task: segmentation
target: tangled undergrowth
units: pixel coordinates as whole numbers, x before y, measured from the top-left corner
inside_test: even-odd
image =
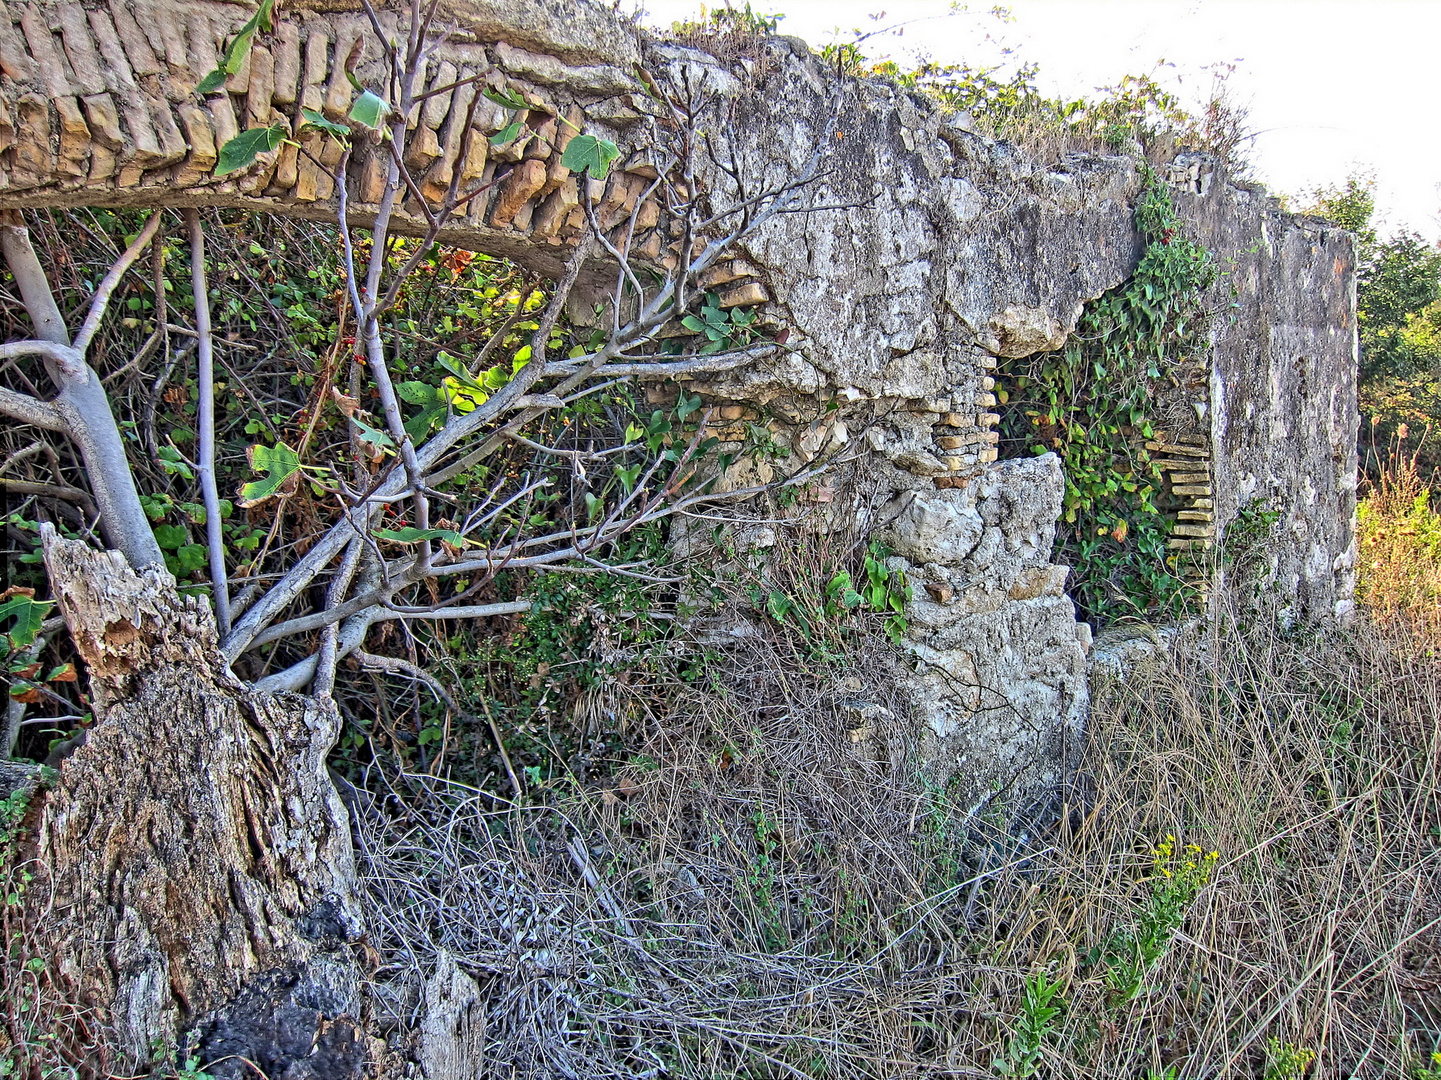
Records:
[[[1097,679],[1084,763],[1050,829],[1023,849],[952,801],[920,762],[918,737],[891,675],[903,661],[874,618],[835,636],[820,654],[791,626],[759,618],[751,635],[705,651],[682,678],[654,674],[612,769],[601,780],[558,780],[526,804],[432,776],[364,777],[355,790],[362,863],[378,919],[376,991],[398,1039],[415,1028],[429,973],[452,961],[473,980],[485,1015],[486,1058],[494,1076],[817,1077],[1026,1076],[1174,1078],[1424,1077],[1441,1035],[1441,681],[1434,620],[1398,617],[1383,601],[1376,559],[1416,560],[1416,546],[1371,544],[1363,616],[1345,632],[1287,634],[1226,609],[1130,659],[1125,678]]]

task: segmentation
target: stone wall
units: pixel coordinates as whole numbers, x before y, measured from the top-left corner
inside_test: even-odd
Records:
[[[978,809],[999,792],[1014,800],[1053,787],[1086,708],[1085,653],[1091,639],[1064,593],[1068,570],[1049,561],[1063,483],[1055,457],[997,462],[992,371],[999,357],[1020,357],[1060,346],[1088,301],[1127,278],[1138,254],[1130,207],[1143,178],[1131,159],[1080,155],[1046,166],[955,124],[928,102],[887,81],[836,78],[801,43],[774,37],[728,59],[654,40],[599,8],[580,3],[449,0],[440,19],[454,31],[427,75],[427,88],[477,76],[480,82],[432,97],[411,116],[404,157],[432,198],[458,177],[463,190],[483,189],[440,238],[553,272],[587,227],[587,202],[612,241],[661,272],[677,264],[682,234],[673,199],[700,195],[721,208],[820,165],[801,211],[776,218],[704,280],[727,306],[756,306],[790,341],[780,357],[682,384],[714,406],[714,434],[738,450],[755,422],[787,456],[738,465],[732,484],[796,469],[827,455],[862,459],[878,496],[852,508],[862,528],[886,539],[915,587],[905,644],[913,660],[912,700],[932,731],[931,757],[960,776]],[[206,0],[0,4],[0,207],[234,205],[333,221],[335,183],[305,155],[285,146],[240,176],[212,179],[218,146],[244,127],[295,120],[302,105],[341,120],[354,94],[340,63],[359,48],[361,81],[380,79],[380,47],[365,16],[328,3],[289,5],[224,91],[201,101],[192,92],[250,9]],[[1175,416],[1161,449],[1177,504],[1174,545],[1206,547],[1254,494],[1280,499],[1289,516],[1274,555],[1276,580],[1304,614],[1335,613],[1348,602],[1355,461],[1347,426],[1355,420],[1350,242],[1180,161],[1172,171],[1185,215],[1226,260],[1240,306],[1217,314],[1214,351],[1175,378]],[[674,117],[656,93],[686,96],[708,141],[692,191],[679,179],[649,195]],[[617,141],[624,154],[606,182],[573,175],[560,163],[566,116],[577,127]],[[486,141],[508,118],[485,101],[471,114],[477,84],[523,95],[530,124],[546,135],[496,150]],[[383,189],[380,147],[359,152],[347,179],[355,224],[369,221]],[[300,139],[326,166],[339,161],[337,147],[313,134]],[[425,219],[412,198],[400,227],[420,233]],[[597,284],[615,272],[598,259],[589,276]],[[401,15],[383,11],[382,27],[398,34]],[[675,385],[652,388],[655,401],[677,392]]]

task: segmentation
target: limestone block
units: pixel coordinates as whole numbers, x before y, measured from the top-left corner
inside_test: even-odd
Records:
[[[1213,527],[1209,524],[1205,525],[1179,523],[1172,526],[1172,535],[1179,537],[1187,537],[1196,538],[1209,537],[1214,535]]]
[[[520,207],[541,189],[545,182],[546,168],[544,161],[528,160],[517,164],[501,188],[501,192],[491,216],[490,223],[498,228],[510,225]]]
[[[1064,344],[1071,327],[1061,322],[1051,310],[1046,308],[1017,305],[1007,307],[990,318],[985,331],[978,337],[982,346],[997,356],[1015,358],[1058,349]]]
[[[112,97],[108,94],[90,95],[82,100],[92,138],[103,147],[114,152],[121,151],[125,145],[117,111]]]
[[[180,39],[182,63],[188,65],[188,71],[197,82],[219,65],[220,55],[218,47],[228,30],[217,32],[204,11],[195,6],[183,7],[184,35]],[[176,66],[170,55],[171,41],[167,37],[166,46],[168,63],[174,70]],[[153,9],[164,8],[164,0],[158,0]]]
[[[17,82],[29,82],[34,76],[34,67],[23,42],[21,34],[16,31],[8,5],[0,3],[0,72]]]
[[[87,184],[101,184],[108,180],[116,171],[118,164],[115,153],[101,144],[97,142],[92,144],[90,156],[90,169],[87,178]]]
[[[459,69],[448,60],[444,60],[435,65],[435,71],[426,90],[434,95],[426,99],[422,104],[418,123],[433,130],[438,130],[450,111],[455,92],[453,88],[448,90],[461,77]]]
[[[251,67],[245,107],[246,128],[270,126],[273,117],[274,63],[272,53],[268,48],[257,44],[251,48]]]
[[[301,78],[300,102],[303,107],[319,112],[325,104],[325,87],[328,69],[329,34],[322,27],[313,25],[305,41],[304,61]]]
[[[21,13],[20,22],[30,54],[38,68],[40,77],[50,97],[68,96],[73,92],[66,65],[61,57],[50,29],[47,14],[32,3],[27,5]],[[103,82],[90,93],[97,93],[106,89]]]
[[[1173,486],[1172,493],[1178,496],[1201,496],[1209,498],[1212,494],[1212,488],[1208,485],[1182,485],[1180,486]]]
[[[1192,445],[1181,445],[1156,441],[1146,441],[1146,450],[1158,453],[1193,458],[1209,458],[1209,449]]]
[[[0,152],[9,149],[14,143],[16,135],[16,129],[9,109],[2,99],[0,101]],[[0,172],[0,177],[3,177],[3,172]]]
[[[335,59],[326,89],[321,110],[328,119],[338,122],[344,121],[354,96],[354,89],[346,76],[345,65],[354,50],[360,49],[362,54],[366,43],[364,35],[357,29],[353,28],[342,34],[337,33]]]
[[[285,107],[297,103],[302,69],[300,34],[299,26],[289,20],[281,20],[276,23],[273,49],[273,78],[272,101],[276,107]]]
[[[26,132],[26,137],[18,140],[15,150],[15,163],[12,173],[12,186],[32,186],[50,179],[52,167],[50,144],[50,112],[48,99],[38,94],[23,95],[17,104],[19,130]]]
[[[984,530],[984,523],[975,508],[973,498],[948,490],[931,494],[913,493],[890,526],[891,545],[898,554],[916,563],[935,563],[942,566],[959,566],[978,546]]]
[[[168,102],[160,98],[146,95],[146,103],[154,132],[158,138],[160,155],[159,159],[153,167],[159,168],[177,163],[186,157],[188,148],[175,120]]]
[[[88,13],[88,22],[106,66],[105,81],[109,89],[123,94],[135,92],[138,87],[137,78],[139,74],[132,67],[117,28],[107,12],[101,8]],[[141,46],[148,52],[148,44],[136,27],[135,32]],[[148,58],[150,67],[160,67],[151,53]]]
[[[609,65],[587,66],[567,65],[556,57],[528,51],[511,45],[503,40],[496,45],[495,56],[500,66],[508,72],[547,86],[561,86],[576,92],[609,95],[638,91],[642,88],[638,81],[621,68]]]
[[[445,124],[440,158],[434,163],[421,184],[422,191],[433,203],[439,204],[446,196],[454,176],[455,169],[463,154],[468,152],[470,142],[483,138],[482,132],[467,123],[472,117],[471,106],[479,94],[476,84],[456,88]],[[541,182],[545,181],[543,162],[541,168]],[[463,78],[469,73],[461,72]]]
[[[1210,480],[1209,473],[1205,472],[1188,473],[1170,472],[1170,479],[1173,485],[1209,484]]]
[[[1028,600],[1043,596],[1063,596],[1070,567],[1059,565],[1047,565],[1038,567],[1028,567],[1021,570],[1008,593],[1008,598],[1012,600]]]
[[[198,80],[190,66],[186,40],[186,28],[187,10],[175,8],[161,0],[135,0],[134,7],[137,22],[156,52],[163,60],[172,80],[181,82],[193,87]],[[126,0],[116,0],[122,4]]]
[[[558,232],[562,223],[578,204],[579,196],[575,180],[571,179],[566,181],[547,197],[534,217],[532,225],[532,234],[540,236],[553,236]]]
[[[54,103],[59,117],[59,151],[56,168],[61,175],[78,178],[88,175],[87,165],[90,155],[91,137],[79,104],[76,99],[68,96],[55,99]]]
[[[197,181],[213,172],[218,159],[218,148],[216,144],[211,114],[194,103],[187,102],[178,106],[177,111],[184,129],[190,152],[177,178],[194,176]]]
[[[407,167],[413,174],[428,169],[430,165],[440,157],[442,149],[439,139],[435,130],[422,124],[412,131],[404,153],[404,160]]]
[[[99,94],[110,88],[105,77],[103,65],[94,43],[84,9],[77,3],[66,3],[50,10],[51,17],[57,21],[61,33],[65,57],[69,60],[73,88],[81,95]],[[128,63],[125,76],[129,76]]]
[[[731,288],[719,293],[718,297],[720,305],[723,309],[754,306],[766,303],[770,298],[766,288],[758,282],[752,281]]]

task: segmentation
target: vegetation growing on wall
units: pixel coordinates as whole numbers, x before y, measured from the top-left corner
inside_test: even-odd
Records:
[[[1165,618],[1182,614],[1194,599],[1174,552],[1167,549],[1170,521],[1155,505],[1162,477],[1143,444],[1154,435],[1150,404],[1157,381],[1189,352],[1204,347],[1205,320],[1201,294],[1216,280],[1217,269],[1208,251],[1185,236],[1165,185],[1152,175],[1137,202],[1134,221],[1146,245],[1132,277],[1087,306],[1074,335],[1060,351],[1009,362],[999,370],[997,397],[1006,404],[1001,427],[1003,450],[1009,454],[1056,452],[1062,459],[1066,481],[1062,518],[1057,534],[1055,560],[1073,566],[1072,594],[1084,619],[1103,623],[1125,614]]]

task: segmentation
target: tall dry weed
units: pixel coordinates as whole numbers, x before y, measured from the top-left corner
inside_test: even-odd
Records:
[[[549,804],[520,807],[428,777],[393,780],[394,799],[356,805],[384,965],[376,984],[397,1032],[413,1029],[421,1010],[423,976],[448,952],[479,984],[495,1076],[815,1077],[1040,1076],[1091,1078],[1411,1078],[1441,1038],[1441,657],[1423,591],[1342,629],[1286,633],[1218,598],[1209,617],[1097,678],[1084,760],[1050,829],[1021,843],[998,817],[952,803],[921,762],[923,743],[896,691],[904,659],[875,627],[808,639],[776,625],[713,652],[689,682],[676,682],[606,785],[556,790]],[[1039,975],[1056,985],[1054,1018],[1027,1012]],[[775,560],[808,581],[820,540]]]

